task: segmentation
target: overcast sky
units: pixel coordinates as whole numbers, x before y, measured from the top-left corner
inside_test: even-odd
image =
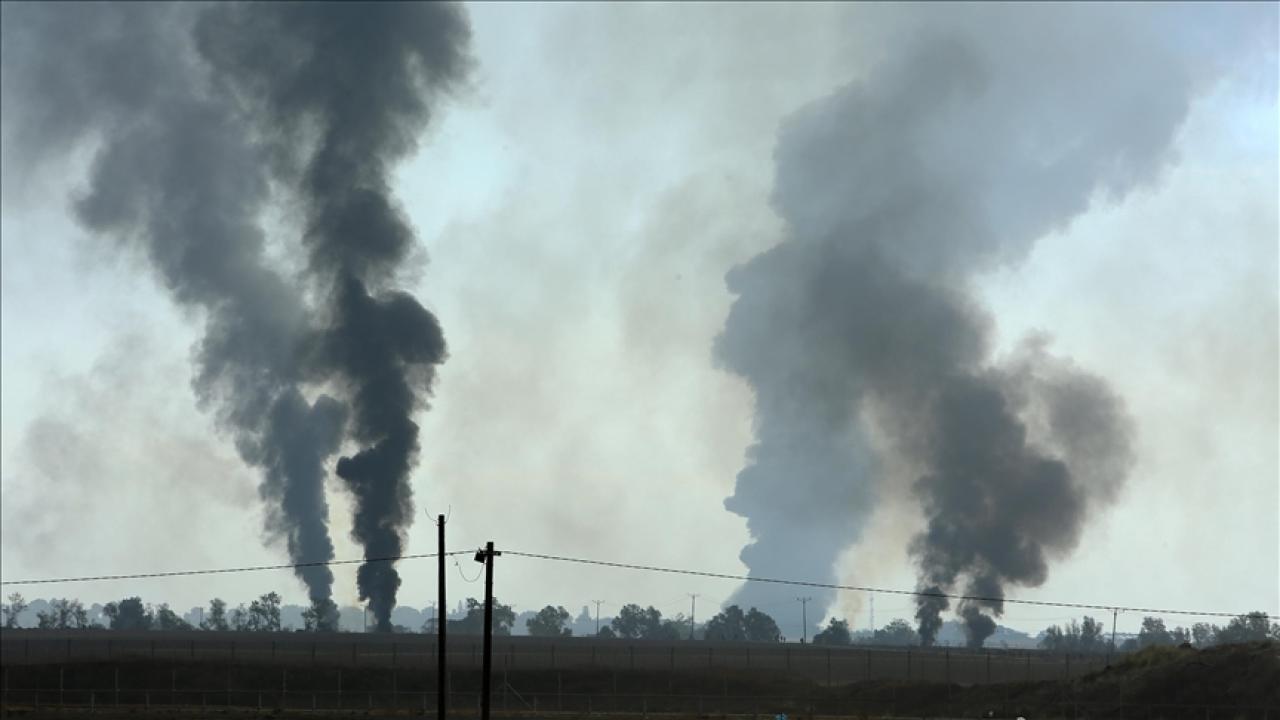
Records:
[[[732,573],[746,572],[737,555],[749,540],[744,519],[723,509],[752,437],[752,397],[745,383],[715,366],[711,349],[731,304],[725,273],[781,240],[782,224],[769,203],[778,127],[793,111],[867,75],[918,20],[915,9],[862,5],[551,5],[482,3],[469,7],[476,67],[472,83],[441,107],[416,156],[397,171],[397,193],[419,233],[422,255],[411,276],[413,292],[440,318],[450,348],[429,411],[420,416],[423,450],[413,483],[420,518],[408,535],[409,553],[434,552],[436,532],[427,515],[449,512],[450,546],[469,549],[489,540],[508,549]],[[999,351],[1009,353],[1028,332],[1048,334],[1052,349],[1111,382],[1135,418],[1137,463],[1117,502],[1089,519],[1078,549],[1052,564],[1047,583],[1012,597],[1106,604],[1280,614],[1280,451],[1277,53],[1274,5],[1228,39],[1186,48],[1212,67],[1174,138],[1174,160],[1153,183],[1115,203],[1103,195],[1069,225],[1040,239],[1024,260],[983,275],[977,285],[995,320]],[[61,166],[21,175],[6,162],[0,218],[0,446],[4,580],[283,563],[284,548],[264,544],[257,478],[195,401],[190,360],[202,318],[175,308],[143,260],[84,232],[68,213],[68,196],[81,186],[94,148],[86,145]],[[503,558],[497,562],[497,595],[522,610],[557,603],[574,611],[599,598],[607,615],[625,601],[686,613],[693,592],[702,617],[737,589],[733,582]],[[28,597],[69,595],[102,602],[130,593],[185,609],[219,595],[235,603],[274,589],[295,603],[306,596],[288,571],[180,579],[21,588]],[[906,499],[889,496],[838,564],[841,583],[910,589],[917,581],[906,547],[922,520]],[[435,598],[433,561],[403,562],[400,603],[423,608]],[[331,482],[332,524],[338,558],[356,558],[345,490]],[[1033,631],[1075,613],[1012,605],[1003,622]],[[833,614],[866,623],[865,596],[843,592]],[[355,605],[354,565],[336,569],[335,601]],[[876,603],[877,624],[913,612],[908,601],[886,597]],[[768,611],[781,619],[800,612],[788,589]],[[1212,25],[1221,7],[1199,6],[1183,18]],[[455,599],[482,592],[451,570]],[[291,262],[287,231],[273,245],[282,265]],[[463,558],[466,579],[480,567]]]

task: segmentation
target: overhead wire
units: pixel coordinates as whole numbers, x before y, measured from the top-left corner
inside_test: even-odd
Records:
[[[1092,610],[1122,613],[1146,613],[1160,615],[1231,618],[1255,614],[1249,613],[1158,608],[1107,604],[1007,598],[861,586],[694,570],[510,550],[503,550],[506,556],[687,576],[812,588],[862,592],[885,595],[942,598],[950,600]],[[382,557],[191,570],[15,580],[0,580],[0,585],[27,585],[194,576],[380,562],[391,562],[439,557],[441,553],[420,553]],[[473,550],[444,552],[445,557],[472,554]],[[460,574],[468,583],[475,580],[466,577],[459,562],[454,560]],[[1278,615],[1258,613],[1269,620],[1280,620]]]

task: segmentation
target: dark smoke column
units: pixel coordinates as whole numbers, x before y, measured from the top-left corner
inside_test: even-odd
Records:
[[[859,535],[889,466],[906,470],[891,477],[919,502],[926,525],[910,545],[922,591],[916,613],[923,642],[933,643],[952,592],[974,597],[956,605],[971,644],[979,647],[994,630],[1009,586],[1036,587],[1047,580],[1050,562],[1076,548],[1088,518],[1115,498],[1132,462],[1132,425],[1121,400],[1104,381],[1049,353],[1045,338],[1030,338],[1008,356],[995,357],[992,320],[973,289],[983,273],[1022,260],[1040,238],[1065,226],[1096,203],[1118,200],[1159,177],[1194,91],[1190,35],[1200,19],[1182,8],[1039,6],[932,7],[926,17],[902,7],[904,33],[886,41],[884,56],[865,78],[797,111],[780,128],[772,202],[787,229],[779,244],[729,272],[728,287],[737,296],[715,348],[717,362],[749,383],[755,398],[755,440],[726,507],[746,518],[752,541],[741,553],[752,574],[830,581],[833,562]],[[735,601],[767,591],[746,584]]]
[[[395,162],[412,151],[430,116],[430,100],[462,81],[468,68],[469,27],[459,6],[430,3],[263,4],[215,6],[197,26],[198,47],[229,92],[246,100],[249,115],[272,152],[275,178],[297,191],[306,213],[304,236],[314,283],[325,298],[326,323],[316,340],[312,369],[317,377],[335,380],[351,404],[349,433],[362,447],[354,456],[341,458],[336,470],[356,499],[353,536],[363,545],[366,561],[358,573],[360,595],[373,608],[379,630],[388,630],[400,580],[392,564],[375,560],[401,554],[404,531],[414,518],[409,478],[420,445],[413,414],[425,405],[437,366],[445,357],[444,339],[436,319],[411,296],[395,289],[397,272],[413,245],[414,233],[391,195],[389,174]]]
[[[325,465],[339,448],[346,410],[340,402],[321,394],[310,404],[302,393],[313,321],[302,291],[268,262],[258,218],[272,194],[264,159],[225,98],[208,94],[205,70],[191,51],[191,31],[200,7],[192,4],[4,4],[2,59],[6,167],[33,168],[67,154],[91,138],[98,144],[87,178],[72,207],[82,226],[144,257],[174,302],[203,322],[203,334],[194,349],[193,389],[247,463],[260,469],[268,538],[284,542],[294,564],[333,560],[325,495]],[[337,630],[337,610],[331,596],[333,576],[326,566],[297,568],[311,602],[312,626],[322,630]]]

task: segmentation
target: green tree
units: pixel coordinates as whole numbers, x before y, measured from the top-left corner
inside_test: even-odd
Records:
[[[63,598],[50,600],[49,611],[37,612],[38,624],[39,629],[72,629],[85,628],[90,626],[87,612],[80,601]]]
[[[753,642],[779,642],[781,635],[779,628],[773,618],[767,614],[753,607],[744,616],[744,628],[747,640]]]
[[[884,645],[916,645],[920,644],[920,638],[912,626],[906,621],[902,619],[895,619],[882,628],[874,631],[872,638],[873,643]]]
[[[1192,643],[1197,647],[1208,647],[1216,644],[1216,635],[1218,631],[1217,627],[1209,623],[1202,622],[1193,624],[1191,630]]]
[[[3,622],[3,626],[7,629],[15,629],[19,627],[18,620],[21,613],[25,611],[29,604],[20,593],[14,592],[8,598],[9,602],[2,606]]]
[[[104,615],[108,618],[110,628],[114,630],[148,630],[152,628],[154,617],[150,608],[144,605],[139,597],[134,596],[117,602],[108,603],[103,610]]]
[[[205,630],[216,631],[226,631],[230,629],[227,619],[226,612],[226,602],[219,598],[213,598],[210,602],[208,612],[201,622],[201,628]]]
[[[1262,641],[1272,639],[1278,628],[1272,626],[1266,612],[1257,611],[1232,618],[1226,627],[1218,629],[1216,636],[1216,641],[1221,644],[1230,644]]]
[[[1143,618],[1142,624],[1137,638],[1139,648],[1143,648],[1155,646],[1164,646],[1173,644],[1173,638],[1165,626],[1163,619],[1148,616]]]
[[[460,620],[448,620],[447,629],[451,632],[456,632],[461,634],[478,635],[483,634],[484,624],[484,603],[473,598],[467,598],[465,602],[466,608],[466,616]],[[510,635],[515,621],[515,614],[510,605],[502,605],[495,596],[494,601],[492,623],[492,630],[494,635]]]
[[[706,622],[704,629],[704,636],[707,640],[724,641],[743,641],[747,640],[746,615],[738,605],[734,604],[726,607]]]
[[[1080,627],[1080,636],[1078,649],[1082,652],[1105,652],[1105,643],[1103,639],[1104,627],[1101,622],[1089,616],[1085,616],[1082,620]]]
[[[596,637],[610,639],[615,639],[618,637],[616,633],[609,624],[601,627]]]
[[[652,639],[660,637],[662,633],[662,613],[652,606],[643,609],[635,604],[627,604],[620,609],[618,615],[611,621],[610,625],[618,637],[629,639]]]
[[[539,637],[566,637],[572,635],[572,630],[564,626],[570,619],[570,613],[563,607],[547,605],[532,618],[526,619],[526,625],[529,635]]]
[[[827,627],[816,634],[813,639],[814,644],[819,645],[850,645],[852,641],[852,636],[847,622],[841,619],[831,618]]]
[[[229,623],[230,629],[237,631],[244,631],[251,630],[250,615],[242,602],[229,614]]]
[[[281,597],[274,591],[261,596],[257,599],[252,601],[248,609],[247,626],[249,630],[264,632],[277,632],[281,630],[281,620],[280,613]]]
[[[156,629],[168,631],[181,630],[189,630],[193,629],[191,625],[171,610],[167,603],[158,606],[155,610],[154,614],[155,620],[154,625]]]

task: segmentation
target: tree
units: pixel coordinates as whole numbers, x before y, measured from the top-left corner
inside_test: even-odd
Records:
[[[1163,619],[1148,616],[1143,618],[1142,624],[1137,638],[1139,648],[1169,645],[1173,644],[1173,638],[1165,626]]]
[[[250,626],[249,614],[242,602],[231,613],[229,617],[229,623],[230,629],[237,631],[244,631],[252,629]]]
[[[1064,649],[1068,642],[1066,634],[1060,626],[1052,625],[1046,628],[1038,644],[1039,648],[1054,651],[1058,651]]]
[[[190,630],[194,628],[185,620],[180,617],[165,603],[158,606],[155,610],[155,625],[156,629],[168,631],[177,630]]]
[[[613,618],[610,625],[618,637],[629,639],[655,639],[662,635],[662,613],[652,606],[644,609],[635,604],[627,604],[620,609],[617,617]]]
[[[9,602],[1,608],[3,616],[3,626],[7,629],[15,629],[19,627],[18,620],[21,613],[25,611],[29,604],[20,593],[14,592],[8,598]]]
[[[1102,652],[1106,649],[1103,639],[1104,627],[1102,623],[1092,617],[1086,616],[1082,620],[1080,627],[1080,637],[1078,649],[1083,652]]]
[[[873,640],[874,644],[893,645],[919,645],[920,639],[913,627],[906,621],[902,619],[895,619],[882,628],[874,631]]]
[[[616,639],[617,635],[610,625],[606,625],[601,627],[596,636],[600,638],[611,639]]]
[[[151,609],[143,604],[140,598],[135,596],[116,602],[109,603],[103,608],[104,615],[108,618],[110,628],[114,630],[147,630],[151,629],[154,619]]]
[[[248,611],[247,624],[249,630],[268,632],[277,632],[281,630],[280,606],[282,598],[274,591],[261,596],[255,600],[251,601]]]
[[[847,622],[841,619],[831,618],[827,627],[816,634],[813,639],[813,643],[817,645],[850,645],[852,641],[851,633]]]
[[[1216,635],[1219,628],[1209,623],[1202,622],[1193,624],[1191,630],[1192,642],[1197,647],[1207,647],[1216,643]]]
[[[226,615],[226,602],[218,598],[213,598],[210,602],[209,609],[206,617],[202,619],[201,628],[205,630],[216,631],[226,631],[230,629],[228,623]]]
[[[1257,611],[1232,618],[1226,627],[1217,629],[1216,636],[1216,641],[1221,644],[1241,643],[1263,641],[1271,639],[1280,629],[1272,626],[1265,612]]]
[[[781,635],[779,628],[773,618],[767,614],[753,607],[744,616],[744,628],[747,640],[753,642],[779,642]]]
[[[466,616],[460,620],[449,620],[447,627],[448,631],[463,634],[479,635],[483,634],[484,624],[484,603],[473,598],[467,598],[465,602],[466,610]],[[503,605],[494,597],[492,624],[493,635],[510,635],[515,621],[515,614],[510,605]]]
[[[727,607],[707,621],[704,631],[704,636],[707,640],[726,641],[742,641],[747,640],[746,617],[741,608],[735,604]]]
[[[570,619],[570,613],[563,607],[547,605],[532,618],[526,620],[526,625],[529,635],[539,637],[566,637],[572,635],[572,630],[564,626]]]
[[[87,612],[80,601],[63,598],[50,600],[49,611],[37,612],[38,624],[39,629],[72,629],[85,628],[90,626]]]

